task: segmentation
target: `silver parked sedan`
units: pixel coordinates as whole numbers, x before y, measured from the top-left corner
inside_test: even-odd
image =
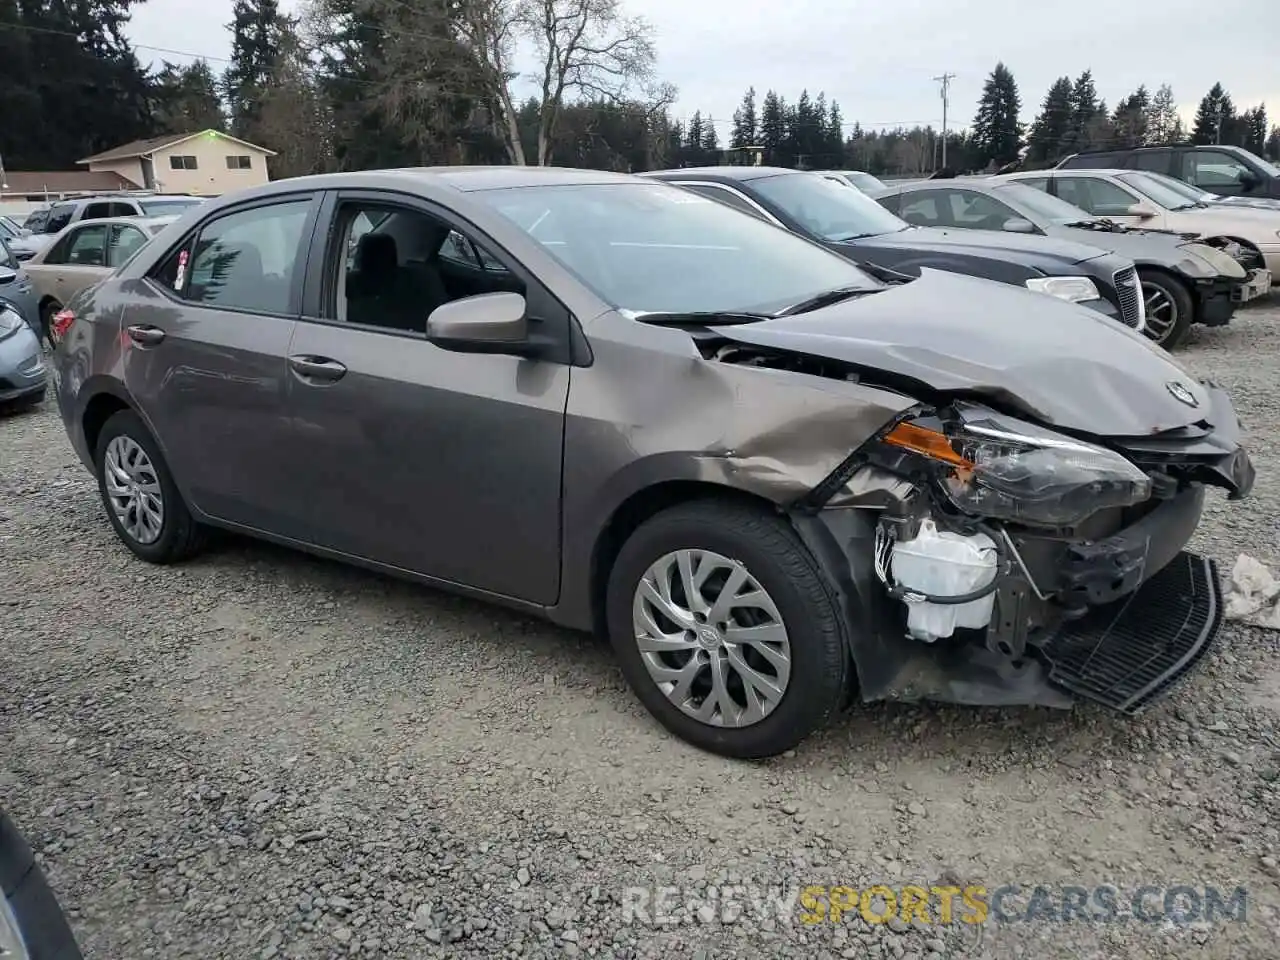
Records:
[[[23,408],[40,402],[46,393],[47,369],[37,334],[12,303],[0,298],[0,408]]]
[[[625,676],[648,709],[678,736],[726,756],[759,757],[787,750],[828,720],[848,698],[1065,706],[1082,696],[1133,714],[1200,662],[1221,625],[1221,589],[1212,561],[1186,551],[1210,485],[1245,497],[1254,477],[1231,401],[1218,386],[1196,382],[1147,338],[1085,307],[1012,286],[928,269],[915,278],[858,265],[812,241],[668,183],[597,171],[503,167],[376,171],[280,181],[219,199],[170,225],[115,274],[71,299],[54,323],[59,406],[72,444],[95,475],[109,523],[138,558],[164,564],[192,554],[206,527],[225,527],[491,600],[610,637]]]
[[[36,309],[42,329],[47,336],[54,315],[81,290],[100,281],[126,262],[153,236],[174,220],[175,216],[152,218],[121,217],[77,221],[62,231],[22,265],[35,288]]]

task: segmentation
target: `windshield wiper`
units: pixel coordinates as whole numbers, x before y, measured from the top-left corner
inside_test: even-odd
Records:
[[[829,242],[847,242],[881,235],[880,232],[856,232],[852,233],[825,237]]]
[[[689,311],[685,312],[662,312],[640,313],[633,316],[637,321],[657,325],[669,325],[673,326],[690,325],[715,326],[722,325],[732,325],[757,322],[774,318],[774,314],[746,311]]]
[[[869,293],[875,292],[873,288],[851,286],[833,289],[810,297],[780,311],[776,316],[783,317],[790,316],[811,311]]]
[[[1073,228],[1089,229],[1107,232],[1122,232],[1129,228],[1121,224],[1107,218],[1091,218],[1089,219],[1065,223],[1065,226]]]

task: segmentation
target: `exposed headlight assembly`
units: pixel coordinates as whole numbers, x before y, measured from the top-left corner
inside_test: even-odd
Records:
[[[1151,482],[1145,473],[1118,453],[973,405],[958,405],[953,419],[919,418],[900,422],[882,437],[884,444],[917,454],[936,466],[937,489],[959,510],[974,517],[1041,526],[1064,527],[1076,525],[1100,510],[1130,506],[1147,500],[1151,492]]]
[[[1089,277],[1075,276],[1067,277],[1045,277],[1028,279],[1025,283],[1026,289],[1043,293],[1072,302],[1084,302],[1101,299],[1101,295],[1093,281]]]

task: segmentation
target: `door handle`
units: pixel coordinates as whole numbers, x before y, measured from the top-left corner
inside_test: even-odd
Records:
[[[341,379],[347,371],[345,365],[328,358],[304,355],[289,357],[289,364],[293,371],[303,378],[330,382]]]
[[[159,328],[148,325],[134,325],[127,328],[128,335],[135,343],[145,346],[157,345],[165,339],[166,333]]]

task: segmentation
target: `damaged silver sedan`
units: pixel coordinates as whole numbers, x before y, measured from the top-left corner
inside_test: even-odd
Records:
[[[918,278],[865,270],[809,241],[671,185],[602,172],[509,167],[365,172],[281,181],[210,202],[170,226],[113,276],[76,297],[55,319],[57,396],[70,439],[98,483],[107,518],[138,558],[164,564],[193,555],[210,527],[236,530],[608,634],[627,680],[654,716],[683,739],[726,756],[767,757],[796,745],[855,699],[1065,706],[1082,696],[1131,714],[1156,699],[1206,655],[1221,624],[1221,592],[1213,562],[1186,551],[1211,485],[1243,498],[1254,481],[1236,415],[1222,390],[1193,380],[1161,348],[1082,307],[996,283],[927,270]]]

